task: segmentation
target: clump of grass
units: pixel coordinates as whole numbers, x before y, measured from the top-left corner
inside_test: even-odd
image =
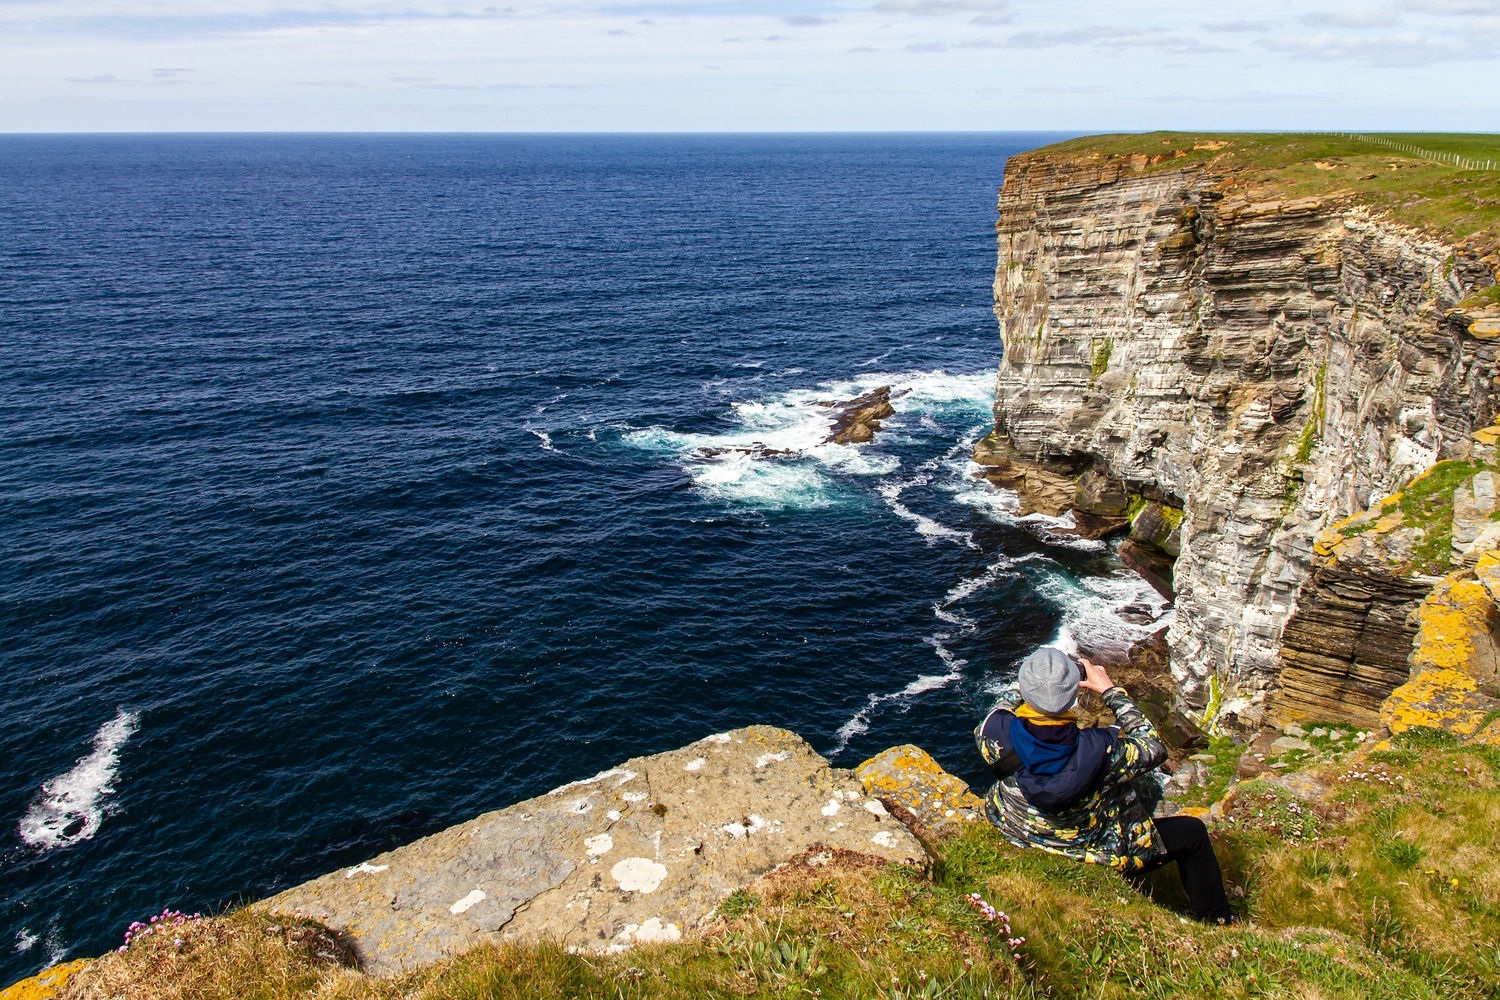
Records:
[[[70,980],[63,993],[70,1000],[112,1000],[123,996],[145,1000],[229,1000],[242,997],[280,998],[306,995],[320,988],[332,972],[353,969],[356,956],[340,934],[311,919],[270,918],[246,910],[215,919],[154,919],[150,925],[134,925],[120,951],[106,955]]]
[[[1091,377],[1096,380],[1107,371],[1112,352],[1112,339],[1106,338],[1094,347],[1091,363]]]

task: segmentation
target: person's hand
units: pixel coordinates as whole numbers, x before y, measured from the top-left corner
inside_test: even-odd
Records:
[[[1086,677],[1080,681],[1080,689],[1090,691],[1101,695],[1115,685],[1103,667],[1092,662],[1088,657],[1080,655],[1078,659],[1085,669]]]

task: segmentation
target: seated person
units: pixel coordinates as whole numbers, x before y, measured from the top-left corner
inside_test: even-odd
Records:
[[[1130,782],[1158,768],[1168,754],[1152,724],[1103,668],[1080,656],[1086,676],[1080,681],[1080,665],[1057,648],[1042,647],[1023,660],[1016,685],[1004,691],[974,734],[980,750],[997,779],[986,796],[987,817],[1013,845],[1038,848],[1089,863],[1108,865],[1128,876],[1141,875],[1174,860],[1194,911],[1203,922],[1233,922],[1219,867],[1204,823],[1194,816],[1152,819]],[[1118,727],[1077,727],[1074,710],[1079,689],[1097,692],[1118,720]]]

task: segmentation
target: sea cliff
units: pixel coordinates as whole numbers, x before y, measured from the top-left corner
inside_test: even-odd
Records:
[[[975,452],[994,482],[1021,490],[1026,506],[1053,514],[1071,508],[1085,531],[1133,530],[1120,554],[1176,599],[1175,621],[1166,637],[1183,706],[1231,731],[1250,733],[1272,716],[1346,718],[1371,726],[1383,699],[1403,681],[1414,632],[1406,620],[1448,566],[1410,566],[1382,575],[1323,565],[1313,545],[1322,530],[1395,492],[1441,460],[1471,458],[1474,437],[1496,414],[1495,229],[1481,197],[1495,182],[1356,140],[1166,135],[1081,140],[1011,158],[1000,194],[994,301],[1004,347],[997,385],[995,431]],[[1323,644],[1329,617],[1352,641]]]

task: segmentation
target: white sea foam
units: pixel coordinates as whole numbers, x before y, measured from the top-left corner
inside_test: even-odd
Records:
[[[17,953],[23,953],[29,951],[39,940],[38,936],[30,932],[24,927],[17,931],[16,940],[16,944],[14,950]]]
[[[870,694],[864,707],[842,725],[835,735],[836,743],[831,755],[840,754],[854,737],[868,730],[872,716],[877,709],[892,703],[908,703],[912,699],[927,692],[944,688],[962,678],[968,661],[955,655],[945,644],[955,633],[941,630],[925,640],[944,666],[944,673],[920,675],[897,692]],[[934,616],[945,623],[967,629],[975,627],[973,620],[954,611],[953,606],[1005,578],[1013,578],[1019,575],[1015,567],[1045,557],[1038,554],[1029,554],[1019,557],[1001,556],[981,573],[957,584],[949,590],[942,600],[933,605]]]
[[[557,450],[553,445],[550,436],[547,432],[528,426],[525,429],[539,439],[541,450],[556,452]]]
[[[728,415],[733,428],[721,433],[680,433],[658,426],[633,430],[623,436],[624,442],[638,448],[674,453],[696,485],[708,497],[762,507],[814,509],[837,503],[834,477],[890,476],[900,470],[900,458],[881,452],[879,444],[841,445],[826,443],[833,427],[833,412],[822,403],[855,397],[881,385],[891,385],[894,414],[888,424],[899,426],[903,414],[936,412],[954,406],[986,410],[994,377],[988,373],[964,375],[920,371],[904,373],[874,373],[808,388],[790,389],[764,398],[732,402]],[[920,533],[932,538],[951,537],[966,540],[966,535],[902,508],[896,512],[916,524]],[[800,374],[798,369],[789,369],[776,376]]]
[[[910,481],[883,483],[877,490],[890,508],[900,517],[914,523],[917,533],[923,536],[930,545],[940,539],[949,539],[972,548],[978,548],[971,533],[946,526],[935,520],[915,512],[899,501],[899,497],[908,488],[926,484],[928,477],[920,476]]]
[[[1062,620],[1056,633],[1049,643],[1075,656],[1081,648],[1097,655],[1118,659],[1123,657],[1133,643],[1170,623],[1173,614],[1170,603],[1141,578],[1129,570],[1120,569],[1108,575],[1076,578],[1058,570],[1042,574],[1036,580],[1037,592],[1062,610]]]
[[[38,795],[19,824],[19,835],[24,844],[44,850],[70,845],[94,837],[107,812],[104,797],[113,793],[112,783],[118,774],[120,748],[138,728],[138,715],[122,710],[95,733],[92,752],[79,760],[74,768],[43,783]]]

